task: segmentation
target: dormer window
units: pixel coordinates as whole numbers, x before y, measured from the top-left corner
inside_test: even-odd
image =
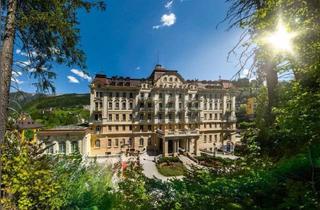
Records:
[[[172,77],[170,77],[169,80],[171,83],[173,81]]]
[[[164,77],[164,81],[167,81],[167,77]]]

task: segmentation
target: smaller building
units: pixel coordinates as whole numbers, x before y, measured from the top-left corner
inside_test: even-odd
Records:
[[[83,126],[73,125],[69,125],[67,126],[61,126],[49,129],[45,129],[38,132],[38,140],[45,145],[42,147],[47,148],[45,153],[50,154],[65,154],[67,155],[78,151],[83,155],[89,155],[88,149],[90,145],[86,145],[87,143],[86,139],[87,137],[87,127]]]
[[[19,131],[21,138],[21,140],[25,140],[25,139],[33,141],[37,140],[36,139],[36,135],[38,130],[44,126],[32,120],[32,119],[30,115],[26,113],[22,113],[18,119],[15,126],[18,131]]]

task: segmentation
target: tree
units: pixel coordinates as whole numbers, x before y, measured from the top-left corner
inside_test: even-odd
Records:
[[[14,132],[7,132],[3,147],[3,153],[1,159],[3,163],[2,185],[5,196],[1,197],[1,203],[5,209],[48,209],[49,207],[53,209],[61,207],[63,203],[63,199],[59,197],[61,187],[60,183],[56,180],[53,172],[55,167],[53,167],[54,161],[50,157],[42,155],[43,150],[41,146],[31,141],[21,141],[18,134]]]
[[[1,21],[0,25],[5,27],[1,35],[0,76],[0,144],[3,141],[6,129],[6,122],[8,113],[8,109],[10,84],[13,68],[13,51],[15,43],[22,44],[22,50],[29,56],[30,64],[18,67],[31,72],[31,75],[38,79],[36,85],[38,89],[43,91],[50,90],[54,91],[53,79],[55,78],[55,74],[51,69],[52,62],[61,63],[65,63],[68,65],[77,65],[84,69],[85,67],[85,56],[83,51],[79,47],[79,34],[77,12],[82,9],[88,12],[94,7],[104,10],[105,6],[104,2],[100,0],[74,0],[49,0],[45,1],[33,0],[10,0],[1,2],[2,13],[6,16],[0,18],[6,22]]]

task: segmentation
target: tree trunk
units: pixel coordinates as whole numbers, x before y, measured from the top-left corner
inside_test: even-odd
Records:
[[[278,103],[278,95],[277,91],[278,81],[278,76],[276,71],[274,70],[276,66],[275,63],[271,62],[272,61],[268,61],[264,64],[263,69],[266,74],[266,78],[268,94],[268,100],[267,117],[267,125],[270,126],[274,121],[275,117],[273,113],[272,112],[272,108],[276,106]]]
[[[9,0],[7,4],[7,16],[5,28],[3,36],[2,49],[0,57],[0,145],[3,142],[6,129],[6,125],[8,110],[9,99],[9,95],[11,80],[12,73],[13,55],[13,49],[15,34],[15,17],[17,4],[17,0]],[[0,160],[0,184],[1,182],[1,173],[2,165]],[[0,155],[1,157],[1,150]]]

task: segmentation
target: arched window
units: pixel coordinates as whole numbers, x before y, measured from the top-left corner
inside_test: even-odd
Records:
[[[100,148],[100,140],[98,138],[95,142],[95,147]]]

